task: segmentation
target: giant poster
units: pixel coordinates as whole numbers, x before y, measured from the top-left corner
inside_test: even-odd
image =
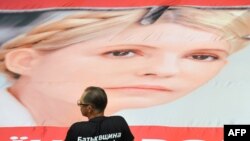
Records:
[[[78,1],[72,2],[66,1],[20,3],[19,1],[14,2],[1,2],[0,7],[0,89],[0,141],[63,141],[69,126],[77,121],[88,120],[81,115],[77,102],[85,88],[89,86],[100,86],[106,90],[109,100],[105,116],[120,115],[126,119],[135,137],[135,141],[223,141],[223,126],[230,124],[250,124],[249,97],[250,87],[250,66],[249,62],[250,50],[249,44],[250,38],[250,14],[248,1],[222,1],[218,3],[214,1],[207,2],[187,1],[137,1],[133,2],[125,1],[118,3],[114,1],[102,2]]]

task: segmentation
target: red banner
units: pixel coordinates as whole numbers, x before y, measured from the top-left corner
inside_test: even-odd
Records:
[[[191,6],[189,5],[200,6],[248,6],[250,5],[250,1],[248,0],[219,0],[221,1],[215,0],[104,0],[106,1],[100,0],[52,0],[54,1],[49,0],[45,0],[41,1],[37,0],[27,0],[20,2],[20,0],[15,0],[7,1],[1,0],[0,3],[0,9],[11,10],[35,9],[45,8],[66,7],[131,7],[146,6],[167,5],[186,5]]]
[[[222,141],[223,139],[223,129],[221,128],[210,128],[178,127],[174,127],[152,126],[131,126],[132,131],[135,136],[135,141]],[[8,128],[0,128],[0,134],[1,132],[0,140],[3,141],[63,141],[65,137],[68,128],[64,127],[10,127]]]

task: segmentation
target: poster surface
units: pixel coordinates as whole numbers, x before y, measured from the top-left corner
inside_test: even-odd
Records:
[[[71,1],[35,2],[30,0],[23,3],[17,1],[1,2],[0,7],[0,134],[0,141],[63,141],[69,126],[77,121],[88,120],[81,115],[77,102],[85,88],[89,86],[99,86],[104,88],[108,95],[109,102],[105,112],[106,116],[121,115],[126,119],[135,137],[135,141],[223,141],[223,126],[229,124],[250,124],[249,97],[250,87],[250,63],[248,62],[250,54],[250,1],[209,1],[204,2],[196,1],[137,1],[133,3],[126,1],[119,3],[115,1],[102,2],[80,1],[69,2]]]

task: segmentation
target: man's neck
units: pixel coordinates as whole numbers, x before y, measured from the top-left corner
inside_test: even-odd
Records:
[[[88,118],[89,120],[94,118],[104,116],[104,112],[99,112],[101,113],[95,113],[91,115],[88,116]]]

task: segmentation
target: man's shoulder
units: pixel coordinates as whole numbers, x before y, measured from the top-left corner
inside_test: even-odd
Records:
[[[120,119],[118,118],[123,119],[125,119],[121,116],[117,115],[112,115],[114,116],[108,116],[111,118],[115,118]]]
[[[71,125],[71,127],[78,128],[76,127],[80,127],[85,126],[89,123],[85,121],[79,121],[81,122],[76,122]]]
[[[125,120],[122,116],[116,115],[112,116],[109,116],[110,119],[123,120]]]

